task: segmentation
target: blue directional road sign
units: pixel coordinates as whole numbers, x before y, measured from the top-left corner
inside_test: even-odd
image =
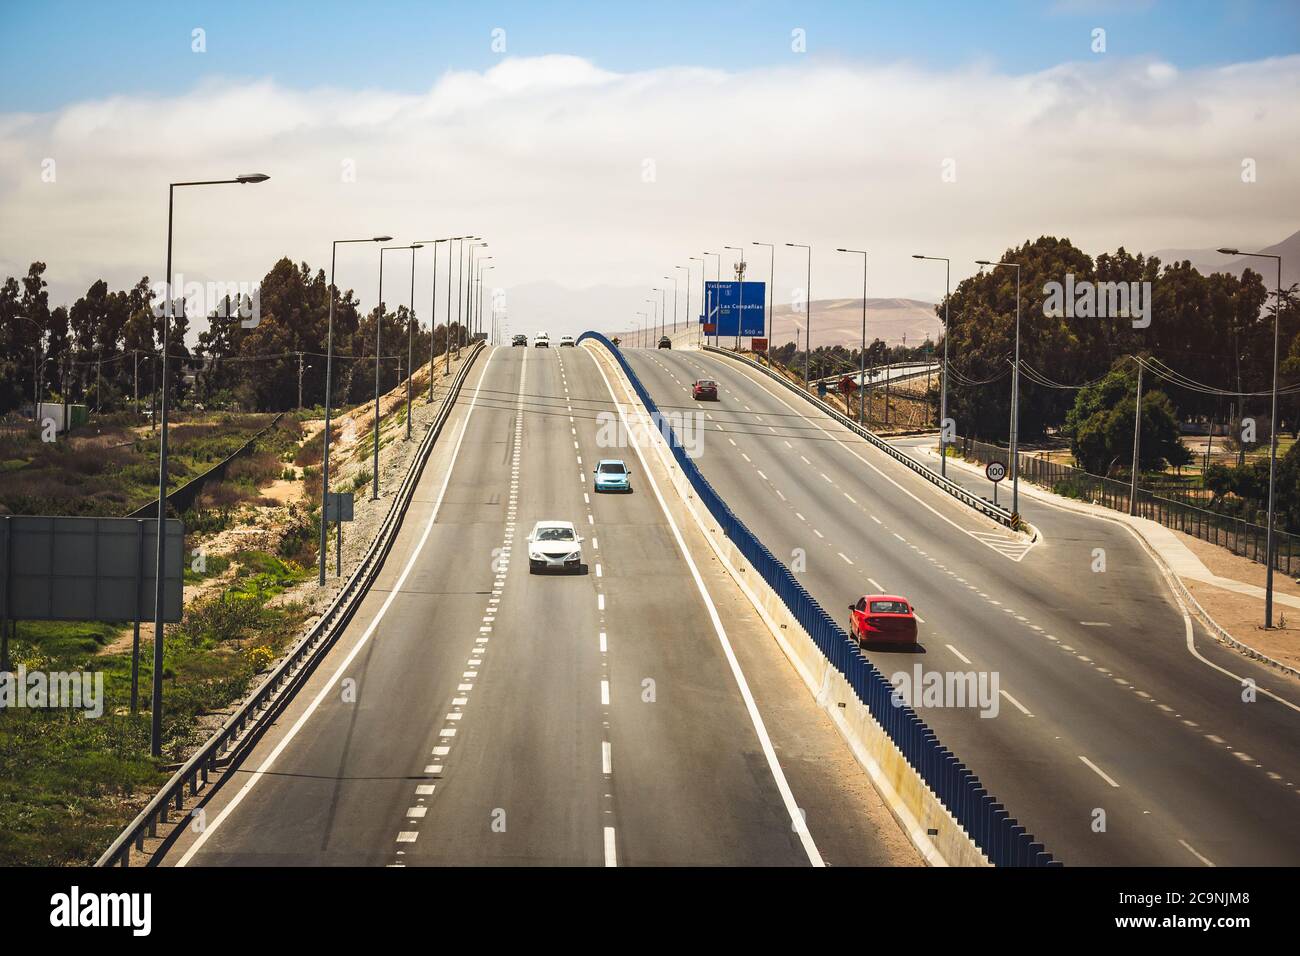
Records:
[[[742,283],[732,281],[724,282],[706,282],[704,324],[715,326],[714,332],[721,336],[765,337],[766,333],[765,323],[766,305],[765,282],[744,282],[742,295]]]

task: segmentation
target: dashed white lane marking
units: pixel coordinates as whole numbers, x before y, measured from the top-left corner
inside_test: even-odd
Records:
[[[842,552],[838,552],[839,557],[840,557],[848,564],[852,566],[854,563],[849,557]]]
[[[967,665],[969,666],[973,663],[951,644],[944,645],[960,660]]]
[[[1087,766],[1097,774],[1113,788],[1118,788],[1119,784],[1115,781],[1084,755],[1079,755],[1079,759]]]
[[[615,828],[606,826],[604,829],[604,858],[606,867],[617,867]]]
[[[1023,714],[1029,717],[1034,716],[1025,706],[1005,690],[999,690],[1000,695],[1004,697]]]
[[[877,591],[883,592],[885,589],[874,578],[868,577],[867,579]]]
[[[602,706],[608,706],[610,702],[610,693],[608,680],[602,678],[600,685],[600,696]]]
[[[1200,853],[1186,841],[1180,838],[1178,842],[1191,853],[1207,867],[1217,867],[1214,863]]]
[[[612,744],[608,741],[602,741],[602,772],[605,774],[612,774]]]
[[[599,645],[601,653],[607,653],[607,637],[606,632],[600,632],[599,637]]]
[[[334,689],[360,653],[373,637],[386,613],[401,592],[410,573],[419,560],[438,516],[465,437],[495,352],[489,352],[450,458],[447,470],[420,537],[399,577],[368,627],[328,680],[260,766],[250,774],[243,786],[212,820],[177,863],[178,868],[186,866],[205,843],[269,771],[326,698],[334,695]],[[405,841],[399,834],[399,842],[414,842],[415,834]]]
[[[787,780],[745,677],[722,622],[721,617],[677,524],[648,465],[639,441],[633,447],[676,542],[708,611],[711,623],[727,660],[774,780],[794,829],[811,864],[819,867],[825,865]],[[589,353],[604,380],[625,429],[631,430],[626,409],[618,400],[613,385],[594,355]],[[606,828],[606,865],[614,865],[614,836],[612,828]],[[661,445],[655,445],[662,462],[664,453]]]

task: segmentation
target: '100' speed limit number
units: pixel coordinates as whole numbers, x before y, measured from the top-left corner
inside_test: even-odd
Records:
[[[1006,467],[1000,462],[995,461],[989,463],[986,467],[986,477],[993,482],[999,482],[1005,478],[1006,472]]]

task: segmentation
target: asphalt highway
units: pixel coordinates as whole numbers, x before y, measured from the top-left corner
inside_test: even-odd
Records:
[[[999,706],[995,717],[969,706],[920,707],[920,714],[1022,824],[1068,865],[1294,865],[1300,862],[1300,686],[1214,643],[1179,607],[1153,561],[1127,531],[1114,524],[1023,499],[1022,511],[1044,534],[1035,546],[971,511],[778,385],[726,358],[698,351],[631,349],[626,355],[663,412],[700,413],[703,441],[698,465],[739,516],[789,566],[807,564],[800,577],[817,600],[847,626],[847,605],[866,592],[900,593],[912,599],[922,620],[920,653],[874,650],[868,655],[886,675],[914,670],[997,674]],[[688,389],[696,378],[712,378],[721,385],[719,403],[695,403]],[[1260,688],[1251,702],[1244,680]],[[1094,570],[1101,549],[1105,571]]]
[[[600,446],[613,406],[605,380],[588,349],[496,348],[479,359],[426,468],[392,553],[353,621],[303,689],[165,858],[171,865],[796,865],[889,863],[879,831],[872,830],[838,778],[844,762],[780,761],[812,740],[826,747],[842,745],[800,685],[798,714],[776,697],[782,674],[753,656],[777,653],[768,635],[738,635],[732,612],[720,613],[698,583],[633,451]],[[571,519],[583,537],[584,574],[529,575],[525,536],[537,519]],[[632,468],[632,495],[595,495],[590,470],[601,457],[623,457]],[[723,641],[750,638],[739,657],[754,683],[757,712],[747,705]],[[810,804],[818,808],[805,827],[794,822]]]

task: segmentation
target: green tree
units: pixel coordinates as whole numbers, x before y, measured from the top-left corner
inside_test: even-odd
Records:
[[[1115,464],[1126,465],[1131,464],[1137,375],[1135,364],[1129,360],[1119,360],[1100,381],[1079,390],[1074,405],[1067,414],[1062,432],[1070,438],[1072,452],[1082,468],[1090,473],[1105,475]],[[1177,467],[1191,461],[1191,455],[1181,441],[1176,411],[1168,396],[1161,391],[1143,389],[1139,469],[1144,470],[1159,470],[1167,464]]]

